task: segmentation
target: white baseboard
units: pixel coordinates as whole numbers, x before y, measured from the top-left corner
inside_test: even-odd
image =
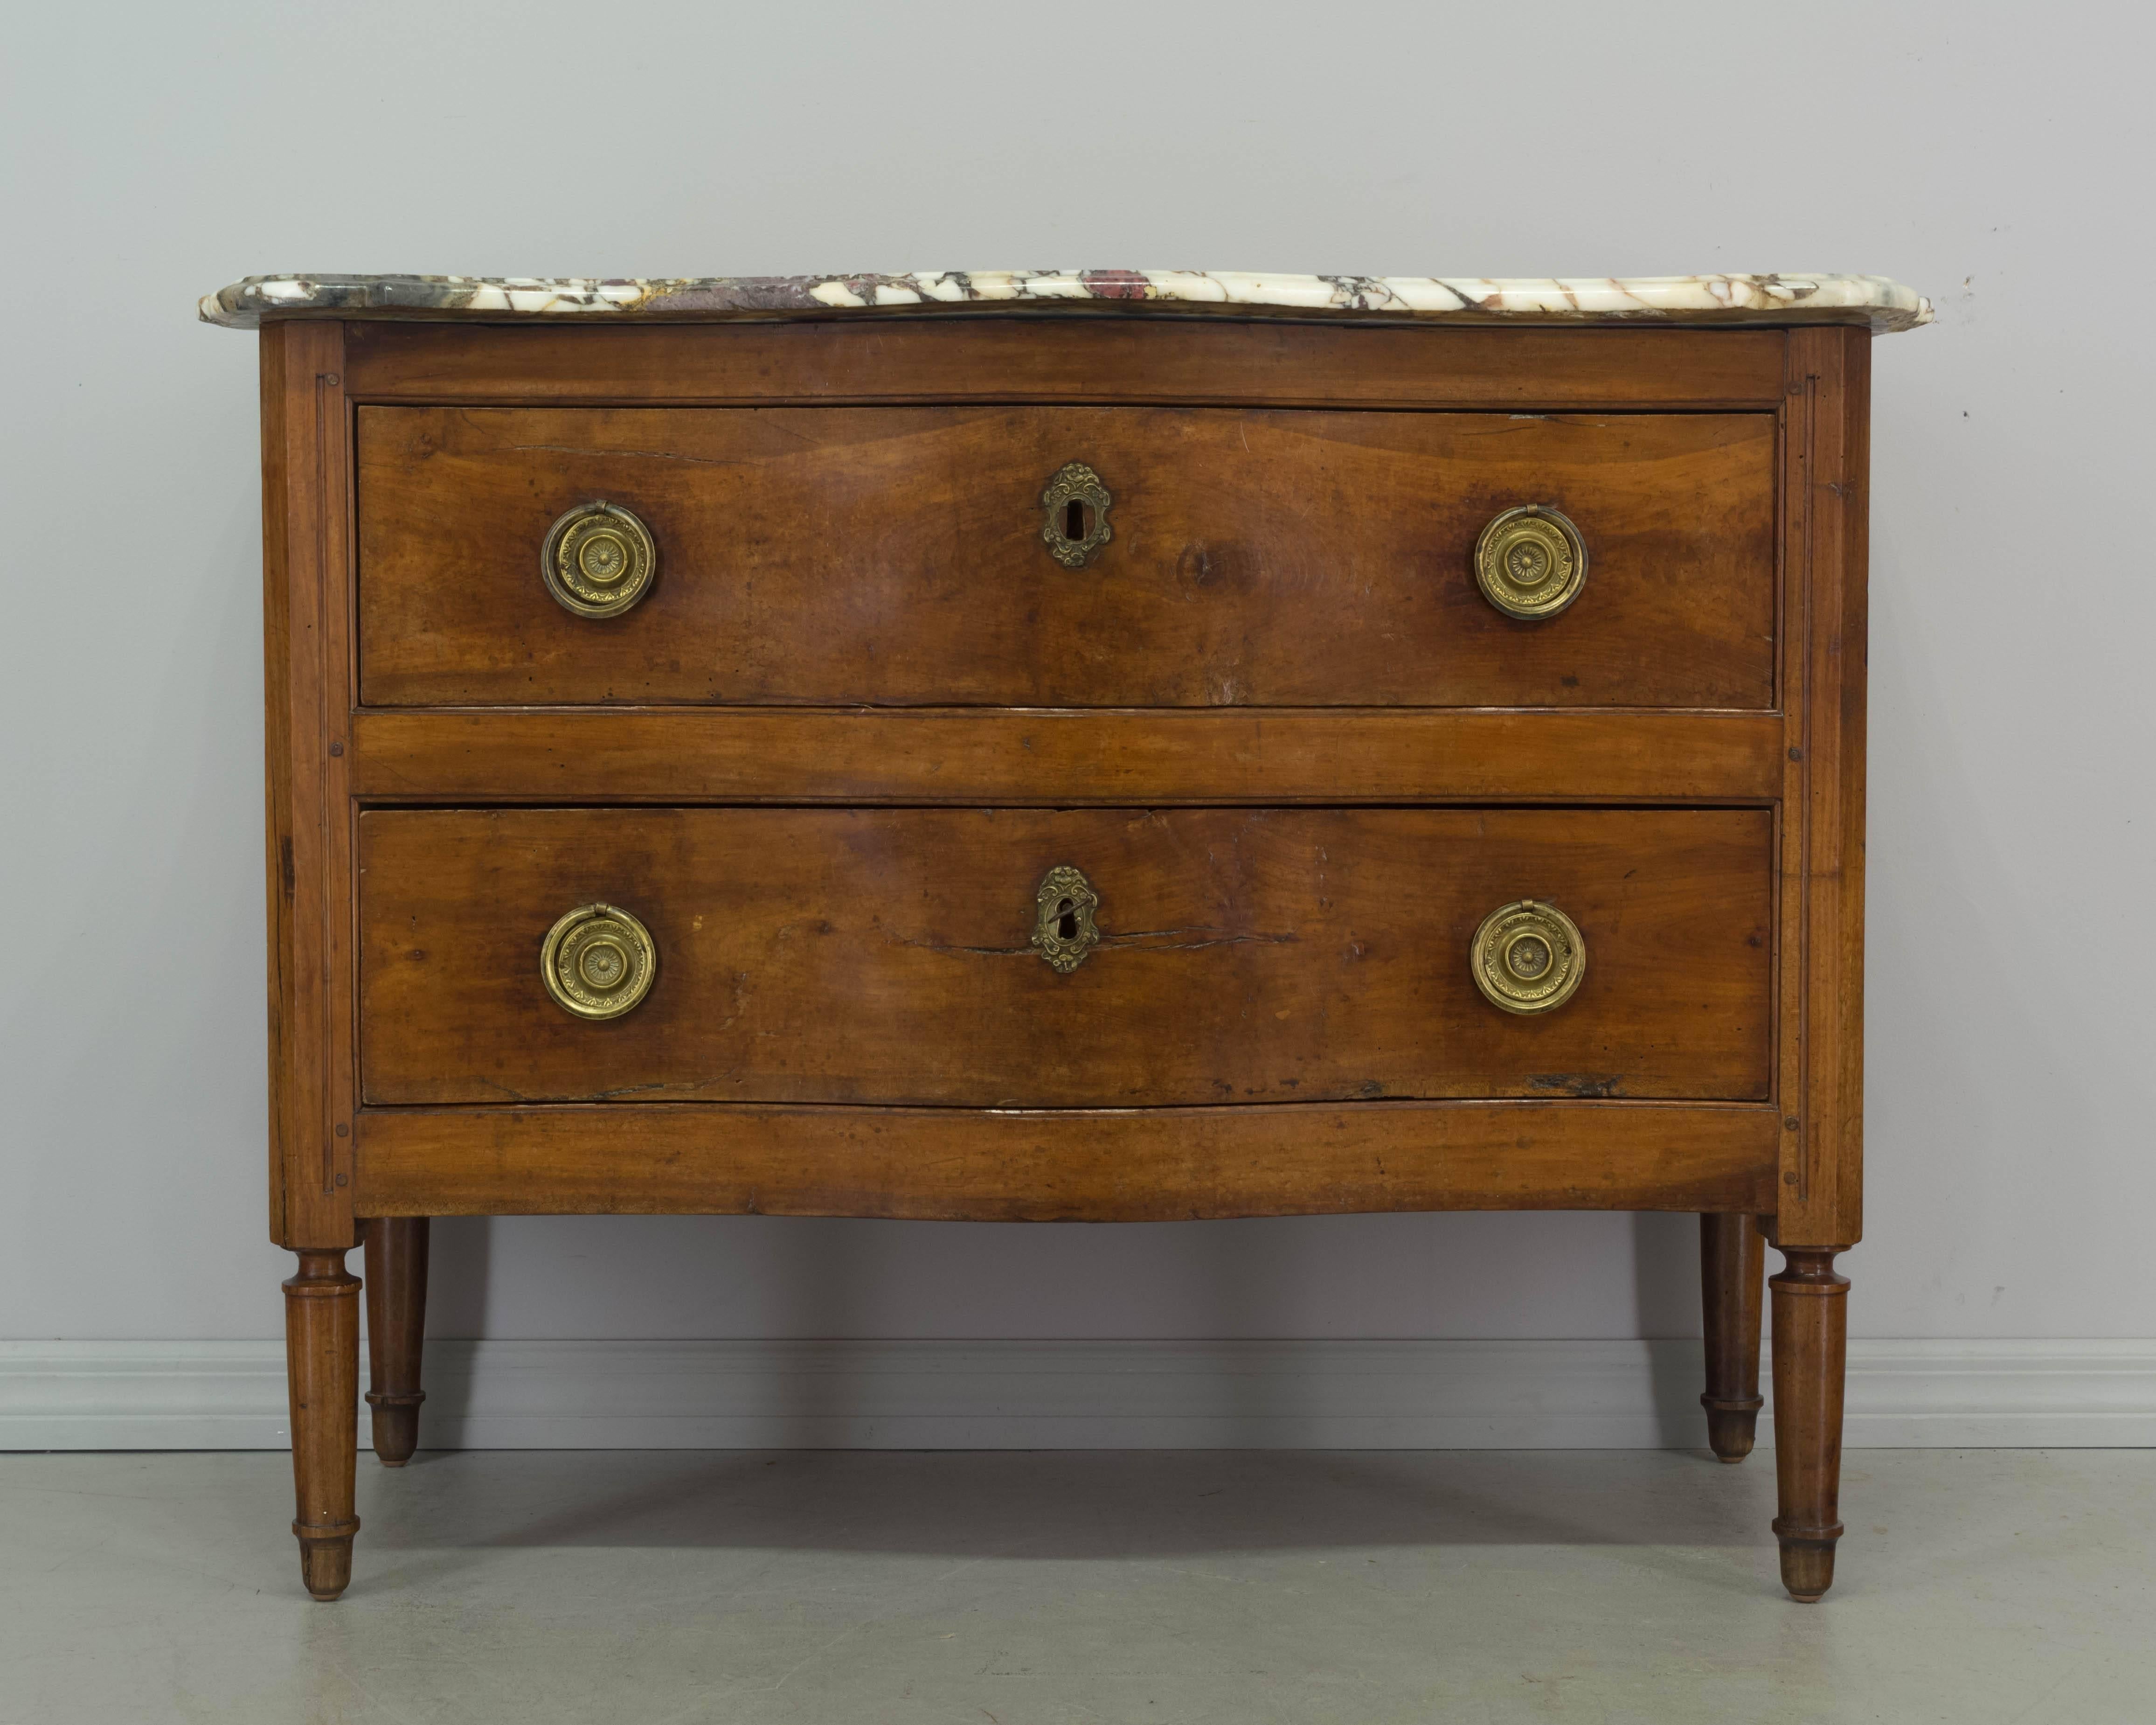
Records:
[[[1702,1445],[1697,1342],[1569,1341],[983,1342],[979,1341],[434,1341],[428,1343],[423,1443],[443,1448],[1656,1448]],[[2156,1341],[1858,1341],[1851,1344],[1845,1440],[1850,1447],[2156,1446]],[[246,1342],[0,1343],[0,1450],[280,1449],[289,1441],[281,1343]]]

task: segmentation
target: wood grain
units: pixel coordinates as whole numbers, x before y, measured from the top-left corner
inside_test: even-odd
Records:
[[[1707,1415],[1710,1448],[1725,1463],[1740,1462],[1753,1448],[1758,1414],[1764,1404],[1758,1392],[1765,1242],[1756,1216],[1724,1214],[1702,1215],[1701,1253],[1706,1389],[1700,1398]]]
[[[355,795],[378,802],[880,803],[1045,805],[1544,801],[1554,803],[1773,802],[1783,787],[1784,726],[1779,716],[1409,711],[1029,711],[931,709],[789,710],[362,711],[354,716],[351,782]]]
[[[356,322],[347,326],[350,388],[361,401],[742,404],[1006,401],[1521,409],[1658,407],[1775,408],[1780,401],[1786,333],[1781,330],[1450,329],[1122,316],[1070,316],[1003,313],[984,317],[942,316],[933,321],[851,319],[705,327],[504,326]]]
[[[1786,665],[1783,677],[1789,703],[1783,820],[1783,949],[1794,959],[1783,977],[1781,1094],[1795,1127],[1786,1135],[1778,1238],[1783,1245],[1845,1247],[1861,1239],[1864,922],[1870,340],[1859,331],[1792,331],[1785,460]]]
[[[1767,414],[1571,416],[1064,408],[501,410],[368,407],[357,416],[362,699],[370,706],[684,702],[1105,706],[1519,706],[1766,709],[1774,704],[1775,424]],[[626,616],[598,622],[563,610],[538,578],[539,547],[562,511],[600,498],[634,511],[658,542],[660,572],[648,598]],[[1491,516],[1527,501],[1553,505],[1578,523],[1590,552],[1585,591],[1562,615],[1529,623],[1496,612],[1472,578],[1472,546]],[[1094,467],[1113,494],[1111,541],[1083,570],[1062,568],[1041,542],[1043,486],[1069,461]]]
[[[363,1074],[373,1105],[603,1098],[1021,1106],[1147,1106],[1361,1098],[1573,1095],[1752,1099],[1769,1092],[1771,819],[1764,811],[1267,810],[591,810],[371,812],[361,819]],[[660,952],[652,996],[626,1018],[594,1024],[562,1013],[541,987],[538,943],[560,914],[593,900],[620,904],[647,923]],[[1547,1017],[1516,1017],[1485,1002],[1469,974],[1471,935],[1487,912],[1523,896],[1550,900],[1580,925],[1590,954],[1580,992]],[[1031,949],[1036,885],[1050,867],[1078,865],[1099,892],[1101,946],[1074,973],[1059,976]]]
[[[371,1410],[372,1445],[380,1461],[391,1468],[406,1465],[417,1447],[419,1409],[426,1397],[422,1384],[424,1332],[429,1263],[430,1221],[427,1217],[374,1217],[363,1223],[369,1384],[364,1398]]]
[[[1405,1210],[1502,1209],[1753,1210],[1772,1203],[1776,1135],[1772,1109],[1744,1106],[1515,1102],[1360,1104],[1040,1113],[937,1110],[618,1104],[533,1108],[366,1110],[361,1121],[360,1200],[375,1214],[737,1213],[947,1219],[1108,1222]]]
[[[299,1541],[303,1583],[314,1599],[335,1599],[349,1583],[353,1538],[360,1525],[355,1512],[359,1281],[345,1268],[343,1250],[302,1250],[295,1275],[285,1281],[289,1399],[296,1511],[291,1531]]]
[[[355,1242],[349,1189],[350,1116],[353,1106],[351,829],[346,743],[353,693],[350,660],[349,447],[340,324],[309,322],[264,329],[260,347],[264,497],[265,822],[269,949],[271,1237],[288,1247],[348,1248]]]
[[[1843,1532],[1838,1503],[1845,1388],[1848,1281],[1833,1270],[1839,1248],[1784,1247],[1784,1267],[1771,1279],[1778,1516],[1772,1525],[1779,1542],[1781,1573],[1786,1588],[1799,1602],[1815,1603],[1833,1584],[1838,1542]]]

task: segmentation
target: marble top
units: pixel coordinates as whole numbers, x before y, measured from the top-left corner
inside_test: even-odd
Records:
[[[1930,301],[1887,277],[1833,275],[1712,275],[1646,278],[1469,279],[1105,270],[656,279],[534,278],[339,275],[249,276],[200,300],[202,320],[226,326],[256,327],[265,316],[462,318],[492,321],[573,316],[685,321],[891,312],[982,311],[1001,308],[1133,310],[1486,323],[1845,324],[1893,332],[1931,321]]]

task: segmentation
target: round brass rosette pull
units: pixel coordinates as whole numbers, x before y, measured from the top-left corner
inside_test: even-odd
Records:
[[[1572,604],[1583,589],[1588,570],[1588,552],[1577,526],[1560,511],[1538,504],[1511,508],[1493,518],[1480,534],[1474,552],[1475,576],[1485,597],[1496,609],[1515,618],[1532,620],[1552,617]]]
[[[572,507],[554,521],[545,540],[541,554],[542,573],[548,592],[567,609],[580,617],[606,618],[621,615],[638,604],[649,589],[656,569],[656,549],[648,529],[632,512],[618,506],[599,501]]]
[[[552,926],[542,945],[541,974],[548,993],[566,1012],[588,1020],[605,1020],[624,1015],[644,1000],[654,983],[657,968],[656,947],[648,930],[634,915],[614,906],[598,902],[570,911]]]
[[[1503,906],[1483,919],[1472,942],[1472,973],[1477,987],[1488,1000],[1507,1012],[1529,1016],[1554,1010],[1573,997],[1584,977],[1586,962],[1584,937],[1571,919],[1550,904],[1526,900]]]

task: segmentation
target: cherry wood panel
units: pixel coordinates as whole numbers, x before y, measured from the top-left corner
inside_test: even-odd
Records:
[[[1772,818],[1766,810],[726,810],[372,811],[361,819],[362,1076],[368,1103],[394,1104],[635,1098],[1007,1106],[1141,1106],[1363,1098],[1574,1095],[1751,1099],[1769,1093]],[[536,951],[557,916],[593,900],[619,904],[646,922],[660,948],[659,978],[648,1000],[624,1018],[595,1024],[562,1013],[542,991]],[[1486,1004],[1469,974],[1471,934],[1490,910],[1526,896],[1553,901],[1582,927],[1589,959],[1579,993],[1548,1016],[1516,1017]],[[1056,974],[1031,948],[1037,882],[1059,863],[1082,868],[1099,895],[1100,947],[1070,975]]]
[[[1157,1221],[1198,1218],[1469,1209],[1751,1211],[1773,1204],[1776,1128],[1772,1109],[1737,1104],[1384,1103],[1047,1112],[657,1104],[362,1111],[358,1160],[359,1202],[373,1214],[739,1213],[1012,1221]]]
[[[1789,742],[1783,806],[1783,950],[1794,956],[1782,978],[1783,1070],[1778,1093],[1796,1105],[1788,1117],[1777,1239],[1781,1245],[1847,1248],[1862,1237],[1863,932],[1864,929],[1870,378],[1871,341],[1862,332],[1828,329],[1791,331],[1784,495]]]
[[[354,793],[376,801],[917,803],[1086,804],[1480,801],[1768,803],[1781,792],[1785,730],[1779,716],[1444,711],[998,711],[982,710],[572,710],[363,711],[352,716]]]
[[[699,403],[979,401],[1458,408],[1776,407],[1781,398],[1784,330],[1435,328],[1127,315],[1004,314],[985,316],[632,327],[355,322],[346,326],[350,388],[358,400],[465,403]]]
[[[701,702],[1183,707],[1367,705],[1768,708],[1774,704],[1775,423],[1767,413],[1573,416],[1081,408],[536,409],[370,407],[357,414],[362,699],[373,706]],[[658,543],[660,572],[648,598],[625,617],[598,621],[564,611],[539,579],[538,550],[558,514],[598,498],[634,510]],[[1492,516],[1527,501],[1556,506],[1577,522],[1590,552],[1585,591],[1562,615],[1526,622],[1497,613],[1473,580],[1472,545]],[[1069,461],[1094,467],[1113,495],[1111,541],[1084,569],[1065,569],[1042,543],[1042,488]]]
[[[349,1188],[350,1122],[354,1102],[352,835],[346,742],[353,698],[347,619],[351,613],[349,411],[342,388],[342,326],[333,323],[283,325],[263,331],[259,350],[263,456],[265,812],[269,1014],[270,1225],[272,1239],[291,1248],[348,1249],[355,1240]]]

